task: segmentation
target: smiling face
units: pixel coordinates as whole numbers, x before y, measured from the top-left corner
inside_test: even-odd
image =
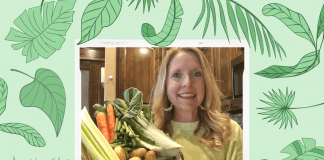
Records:
[[[192,53],[184,51],[180,51],[174,56],[169,65],[168,69],[166,85],[168,98],[171,102],[176,108],[177,110],[182,111],[190,111],[197,110],[197,107],[201,105],[205,95],[205,84],[203,76],[203,71],[201,66],[196,56]]]

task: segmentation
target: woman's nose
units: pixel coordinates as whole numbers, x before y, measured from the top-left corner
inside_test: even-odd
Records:
[[[183,83],[182,84],[183,87],[188,87],[192,85],[192,81],[190,76],[188,74],[184,79]]]

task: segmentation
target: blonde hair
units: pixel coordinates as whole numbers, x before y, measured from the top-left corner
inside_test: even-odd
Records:
[[[173,131],[171,123],[173,116],[173,110],[166,112],[161,109],[161,106],[170,106],[171,104],[167,97],[166,86],[166,81],[170,62],[176,54],[182,51],[188,52],[194,54],[197,58],[203,70],[203,75],[205,82],[206,87],[205,92],[205,96],[203,101],[201,105],[205,107],[205,110],[198,109],[198,123],[197,127],[194,131],[195,136],[205,145],[219,151],[223,148],[223,142],[230,140],[231,136],[231,128],[230,119],[228,114],[221,114],[222,99],[225,99],[225,97],[221,92],[218,87],[208,60],[198,48],[193,48],[173,48],[167,52],[166,56],[163,59],[160,67],[159,72],[156,83],[152,91],[151,105],[153,112],[155,115],[154,120],[154,124],[160,129],[172,136]],[[205,131],[201,138],[198,134],[201,127],[205,128]]]

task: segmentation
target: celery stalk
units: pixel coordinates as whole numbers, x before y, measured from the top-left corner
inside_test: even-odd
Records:
[[[83,144],[84,144],[93,160],[102,160],[104,159],[97,150],[92,144],[90,140],[88,138],[82,130],[81,132],[81,140]]]
[[[87,150],[82,142],[81,143],[81,155],[83,160],[90,160],[89,156],[90,156]]]
[[[89,129],[88,131],[88,129],[85,125],[83,121],[81,121],[81,125],[82,123],[81,127],[82,131],[87,137],[89,139],[91,143],[103,158],[108,159],[108,155],[103,151],[104,149],[97,141],[95,137],[97,136],[95,135],[93,135]]]
[[[103,155],[103,156],[108,158],[104,160],[110,159],[108,160],[119,160],[118,156],[116,154],[113,150],[111,146],[109,145],[107,141],[99,130],[94,123],[90,117],[87,110],[84,108],[81,112],[81,121],[83,122],[85,130],[86,128],[87,130],[94,140],[96,142],[92,145],[98,145],[98,153],[101,152],[105,153]],[[102,151],[99,151],[100,150]]]

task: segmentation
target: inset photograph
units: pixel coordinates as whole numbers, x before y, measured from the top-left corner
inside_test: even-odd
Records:
[[[156,160],[227,160],[232,159],[243,160],[243,87],[244,47],[80,47],[81,94],[81,152],[83,160]]]

